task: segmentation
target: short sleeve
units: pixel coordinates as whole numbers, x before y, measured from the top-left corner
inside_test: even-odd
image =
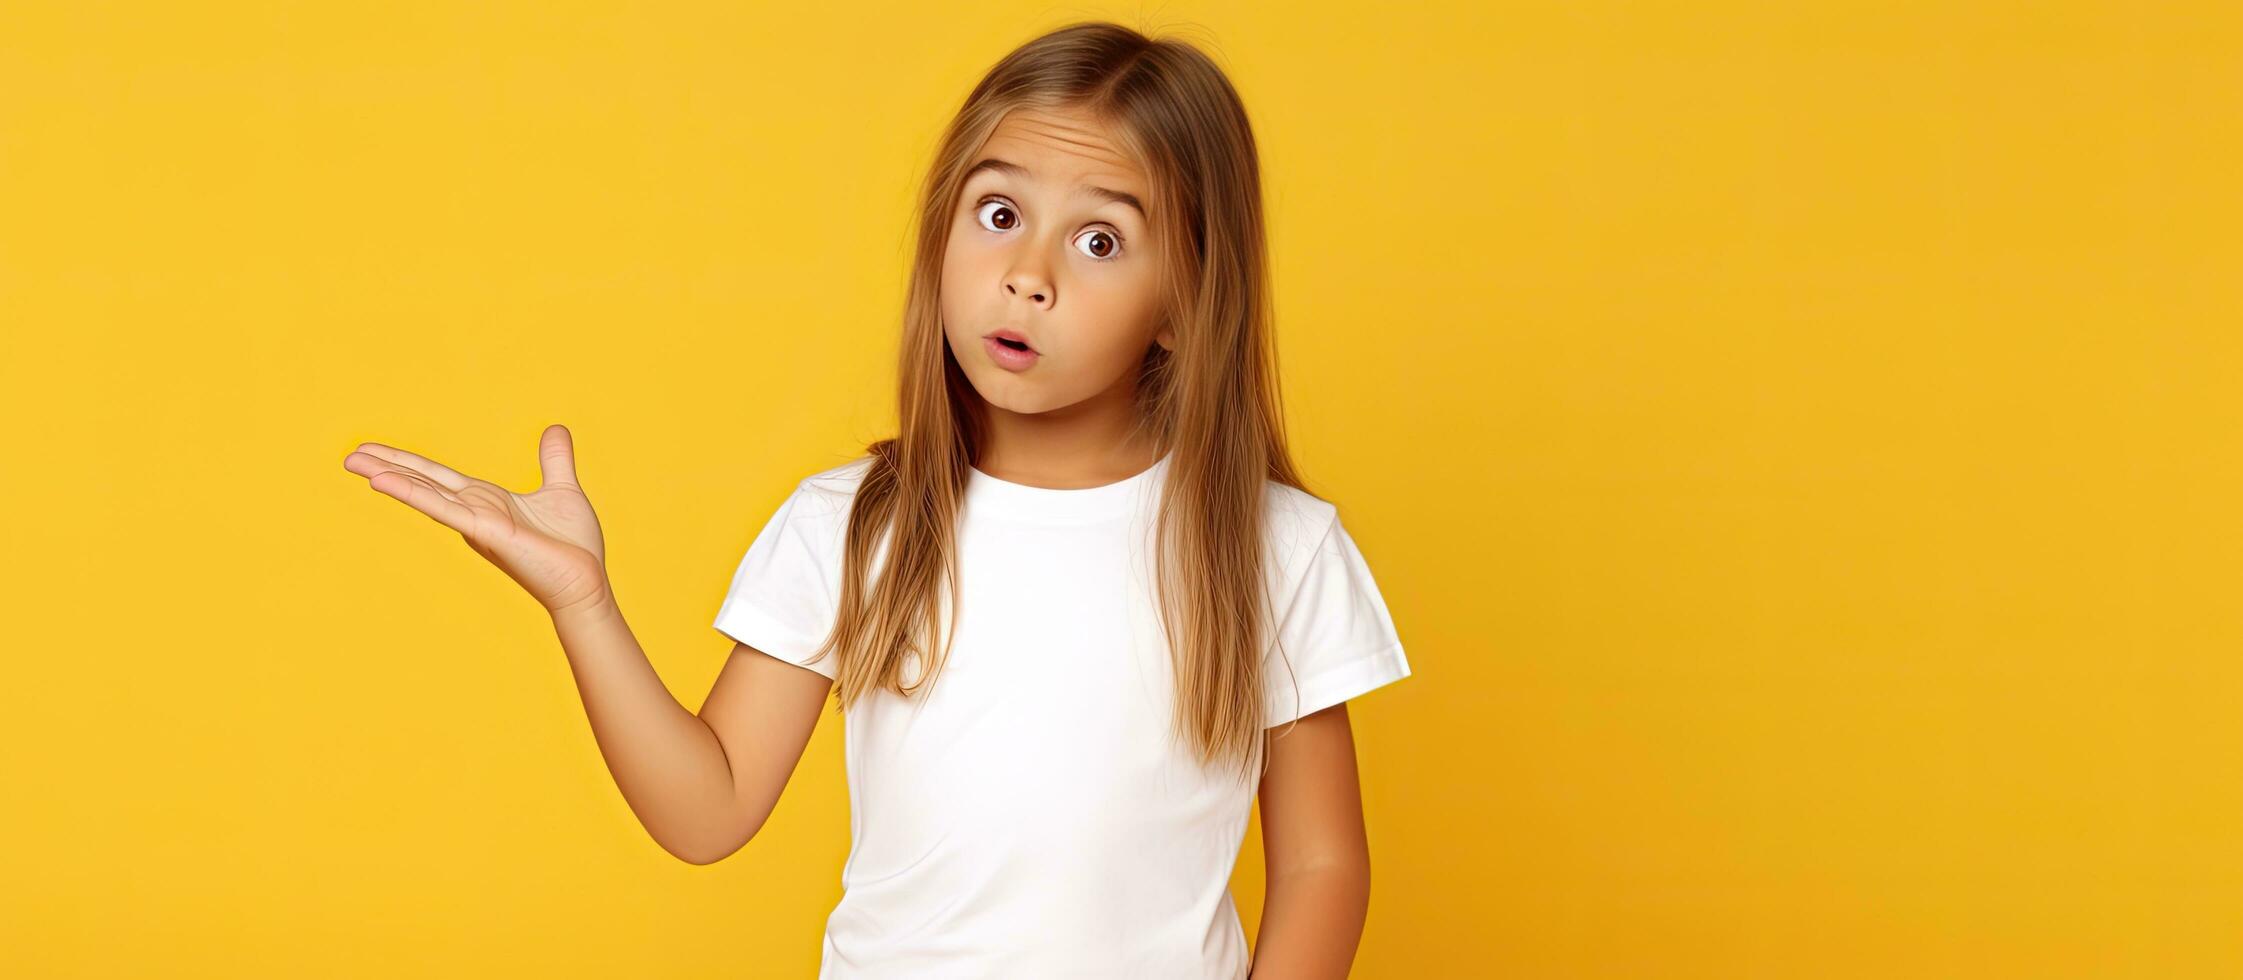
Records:
[[[1306,560],[1304,572],[1277,620],[1276,643],[1264,663],[1265,727],[1280,725],[1410,676],[1410,668],[1394,624],[1366,560],[1335,514]]]
[[[837,658],[834,654],[809,662],[831,630],[837,608],[834,587],[838,580],[839,544],[833,539],[839,528],[815,490],[805,483],[798,485],[761,528],[738,564],[713,625],[719,631],[766,654],[833,678],[838,675]]]

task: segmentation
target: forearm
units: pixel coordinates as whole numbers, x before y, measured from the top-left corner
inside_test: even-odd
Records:
[[[665,850],[693,864],[713,861],[737,848],[745,833],[739,822],[731,775],[720,741],[704,721],[677,701],[664,686],[609,593],[601,602],[551,614],[601,753],[616,784],[639,821]]]
[[[1365,921],[1369,896],[1368,867],[1330,866],[1305,870],[1274,872],[1270,875],[1251,968],[1251,980],[1344,980],[1348,975]]]

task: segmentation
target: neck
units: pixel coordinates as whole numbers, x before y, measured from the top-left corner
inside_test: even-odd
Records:
[[[1158,460],[1160,452],[1148,433],[1140,432],[1133,408],[1134,380],[1126,378],[1106,392],[1064,408],[1033,414],[1014,413],[984,402],[988,438],[973,466],[986,474],[1010,482],[1051,489],[1079,489],[1110,484],[1147,470]]]

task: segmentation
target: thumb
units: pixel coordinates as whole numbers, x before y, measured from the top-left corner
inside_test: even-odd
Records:
[[[543,431],[540,442],[539,455],[542,480],[545,485],[561,484],[577,485],[572,438],[565,426],[553,423]]]

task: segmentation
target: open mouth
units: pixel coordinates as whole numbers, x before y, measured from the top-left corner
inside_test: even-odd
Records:
[[[1038,362],[1042,355],[1023,338],[1008,331],[999,331],[984,335],[984,349],[991,362],[1005,370],[1017,372],[1026,370]]]

